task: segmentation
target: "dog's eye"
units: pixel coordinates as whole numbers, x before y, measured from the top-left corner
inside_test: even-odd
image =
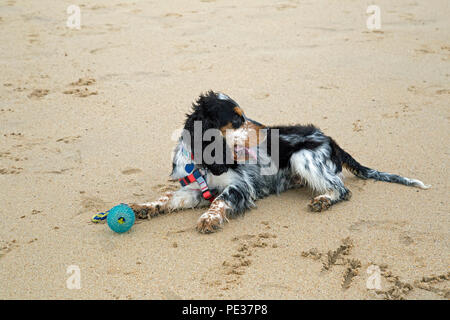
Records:
[[[241,127],[241,126],[243,123],[243,118],[241,116],[237,115],[233,117],[232,124],[233,128],[237,128]]]

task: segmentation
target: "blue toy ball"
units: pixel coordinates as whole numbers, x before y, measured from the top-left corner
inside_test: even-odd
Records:
[[[110,228],[114,231],[118,233],[122,233],[128,231],[133,225],[135,221],[135,214],[133,210],[129,206],[125,204],[120,204],[109,210],[107,217],[107,223]]]

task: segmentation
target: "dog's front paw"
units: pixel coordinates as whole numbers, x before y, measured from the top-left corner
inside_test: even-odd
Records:
[[[153,204],[148,205],[132,204],[129,205],[134,212],[137,219],[146,219],[151,218],[160,214],[164,212],[163,208],[160,204]]]
[[[217,213],[213,213],[207,212],[203,214],[202,214],[199,219],[197,223],[197,230],[201,233],[210,233],[214,232],[222,227],[223,223],[223,219],[221,215]]]
[[[327,210],[332,205],[331,200],[329,197],[325,196],[318,196],[311,200],[310,204],[308,205],[311,210],[315,212],[319,212]]]
[[[136,219],[148,219],[149,217],[149,208],[150,207],[137,204],[129,204],[130,208],[134,211]]]

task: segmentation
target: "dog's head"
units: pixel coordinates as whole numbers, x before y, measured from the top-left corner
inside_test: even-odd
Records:
[[[245,153],[251,147],[260,143],[261,134],[259,130],[265,127],[259,123],[248,118],[242,109],[235,101],[225,94],[209,91],[207,94],[201,95],[193,105],[193,112],[188,114],[184,129],[190,134],[190,141],[185,141],[190,145],[191,149],[195,156],[199,155],[193,149],[201,150],[203,155],[207,146],[212,142],[222,145],[222,155],[214,154],[214,150],[212,151],[215,161],[211,163],[204,161],[200,162],[215,175],[219,175],[227,171],[229,167],[235,166],[239,157],[238,155],[243,149]],[[201,123],[201,136],[195,139],[195,135],[200,133],[194,126],[197,121],[197,126]],[[212,137],[209,141],[209,134],[204,134],[211,129]],[[217,139],[221,141],[214,141]]]

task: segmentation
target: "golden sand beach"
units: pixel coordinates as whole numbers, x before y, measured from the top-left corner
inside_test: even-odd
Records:
[[[112,0],[78,1],[50,1],[1,0],[0,13],[0,299],[449,299],[449,233],[450,7],[448,1],[378,0],[382,28],[370,31],[367,27],[369,1],[207,0],[136,1]],[[90,223],[92,215],[122,202],[154,201],[164,189],[179,187],[166,181],[172,168],[171,157],[176,141],[173,131],[182,127],[187,112],[199,94],[211,89],[227,93],[240,104],[248,116],[266,125],[314,123],[365,166],[422,180],[433,188],[424,190],[393,184],[360,179],[346,173],[345,180],[354,197],[318,215],[309,211],[307,205],[313,194],[306,189],[293,190],[257,201],[258,207],[227,223],[221,231],[206,236],[195,231],[196,220],[205,210],[187,210],[137,222],[128,233],[116,234],[105,225]],[[80,10],[80,29],[67,27],[69,5],[77,5]],[[80,288],[67,288],[72,266],[77,266],[81,277]],[[378,269],[381,288],[368,289],[368,280]]]

